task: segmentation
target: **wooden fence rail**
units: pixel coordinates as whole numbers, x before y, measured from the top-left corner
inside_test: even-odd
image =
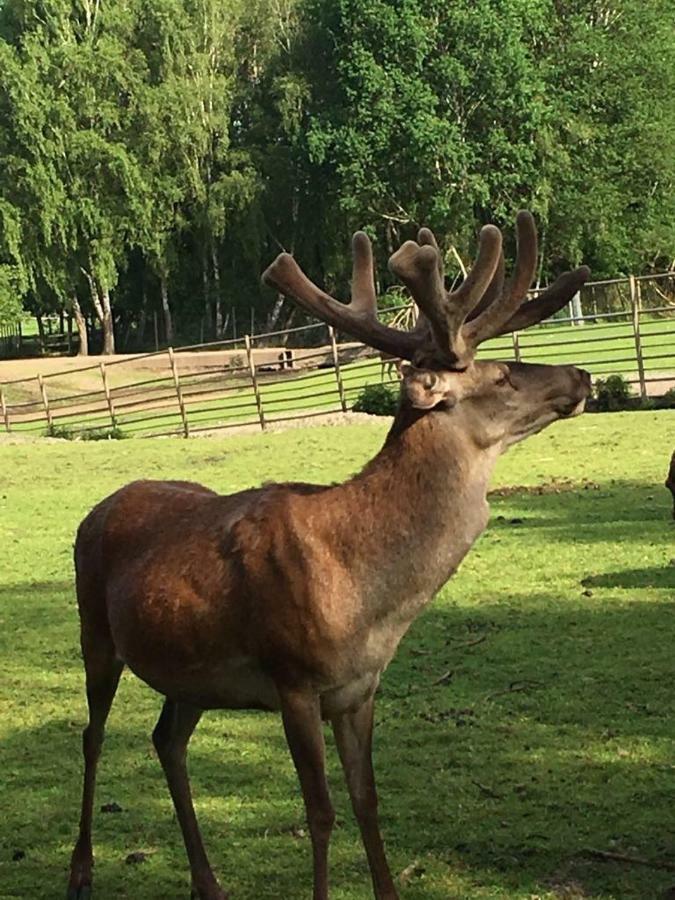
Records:
[[[334,329],[314,323],[304,328],[315,344],[317,334],[327,335],[324,345],[292,350],[285,346],[285,337],[302,334],[302,328],[211,343],[138,355],[129,359],[100,361],[62,371],[0,383],[0,428],[9,431],[82,437],[133,436],[184,435],[248,425],[264,430],[271,424],[314,415],[348,411],[366,382],[396,381],[396,375],[386,378],[380,355],[355,342],[341,343]],[[643,295],[648,279],[631,277],[613,283],[624,287],[630,305],[622,312],[565,317],[520,334],[506,335],[486,345],[485,355],[534,362],[568,361],[590,369],[596,378],[621,373],[636,387],[642,399],[675,386],[675,304],[644,308]],[[65,393],[59,378],[71,385],[75,373],[86,373],[87,390]],[[136,372],[139,362],[152,368],[143,378],[125,382],[125,372]],[[201,355],[202,367],[191,366],[194,351],[210,351]],[[279,337],[278,349],[258,345]],[[99,380],[88,378],[98,370]]]

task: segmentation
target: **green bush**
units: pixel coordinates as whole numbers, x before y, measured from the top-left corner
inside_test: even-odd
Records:
[[[596,404],[599,411],[616,411],[628,408],[630,405],[631,393],[631,386],[623,376],[619,375],[612,375],[605,379],[597,379],[595,386]]]
[[[355,412],[364,412],[372,415],[391,416],[395,414],[398,406],[398,386],[383,384],[371,384],[364,387],[358,396],[352,408]]]
[[[671,388],[663,395],[654,399],[654,409],[675,409],[675,388]]]
[[[73,441],[78,440],[84,441],[117,440],[123,439],[127,436],[119,426],[84,429],[79,429],[73,426],[63,425],[52,425],[46,432],[47,436]]]

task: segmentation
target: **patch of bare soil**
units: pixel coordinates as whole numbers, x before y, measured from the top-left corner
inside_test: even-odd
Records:
[[[514,495],[539,495],[556,494],[586,490],[600,490],[600,484],[583,478],[580,482],[564,478],[560,479],[555,479],[538,485],[509,485],[489,491],[488,497],[506,497]]]
[[[168,351],[161,351],[155,354],[119,354],[107,356],[73,357],[49,357],[0,360],[0,382],[36,378],[38,374],[52,377],[58,373],[70,374],[75,371],[90,369],[97,373],[100,362],[113,367],[110,372],[165,372],[168,367]],[[176,349],[176,359],[181,372],[222,372],[233,364],[245,365],[245,351],[241,349],[185,350]],[[289,371],[309,365],[332,364],[332,352],[329,345],[288,350],[283,347],[258,347],[254,345],[253,354],[256,365],[269,366],[270,370],[281,371],[280,357],[284,352],[292,354],[292,367]],[[355,342],[340,343],[341,361],[346,361],[372,355],[372,351]],[[120,368],[117,363],[127,364]]]
[[[392,419],[388,417],[373,416],[365,413],[353,412],[333,412],[329,413],[309,414],[285,421],[268,422],[265,433],[279,432],[291,429],[319,426],[331,426],[351,424],[361,424],[382,422],[386,424],[391,424]],[[250,423],[223,429],[212,429],[191,434],[191,438],[204,437],[224,437],[243,434],[262,434],[260,426],[254,423]],[[60,438],[44,437],[37,435],[30,435],[13,432],[8,433],[0,431],[0,445],[25,444],[37,442],[59,442],[68,439]]]
[[[376,416],[365,413],[351,412],[310,413],[288,420],[267,422],[265,432],[279,432],[291,429],[319,426],[333,426],[337,425],[375,423],[382,422],[390,425],[393,420],[391,417]],[[224,429],[211,429],[194,434],[193,437],[204,437],[223,436],[229,434],[256,433],[262,433],[259,425],[255,423],[248,423]]]

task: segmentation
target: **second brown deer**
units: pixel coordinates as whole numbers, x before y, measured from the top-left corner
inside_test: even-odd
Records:
[[[665,483],[666,488],[671,492],[673,499],[673,517],[675,520],[675,451],[672,452],[668,474]]]
[[[445,291],[441,256],[431,232],[423,229],[392,256],[389,265],[410,291],[421,312],[414,330],[405,333],[377,321],[371,246],[364,233],[355,234],[351,304],[341,304],[307,280],[291,256],[283,254],[266,270],[265,280],[309,312],[383,352],[407,360],[398,412],[382,449],[359,474],[339,485],[272,484],[223,497],[196,483],[139,480],[101,501],[81,523],[74,551],[89,718],[83,737],[85,771],[79,836],[72,855],[68,898],[82,900],[90,895],[92,878],[91,828],[96,768],[108,713],[125,665],[166,699],[152,737],[169,786],[189,857],[193,898],[225,900],[208,860],[194,812],[186,766],[187,743],[205,709],[279,710],[303,795],[313,848],[313,900],[328,899],[328,845],[334,818],[325,772],[322,720],[330,720],[365,849],[377,900],[398,898],[381,839],[371,753],[374,702],[378,683],[407,628],[456,569],[488,521],[487,487],[494,462],[505,449],[555,421],[581,413],[590,389],[589,374],[574,367],[473,360],[477,345],[493,336],[532,325],[564,306],[589,276],[585,267],[563,275],[535,300],[524,302],[537,263],[536,233],[531,215],[521,212],[517,220],[518,252],[512,277],[505,283],[500,230],[484,226],[475,265],[456,292]]]

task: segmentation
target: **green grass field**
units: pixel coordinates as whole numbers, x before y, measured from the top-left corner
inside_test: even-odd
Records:
[[[575,363],[588,369],[596,378],[618,373],[636,381],[637,369],[635,343],[631,323],[613,320],[600,324],[572,325],[549,325],[524,332],[519,338],[523,361],[541,363]],[[118,426],[126,436],[182,432],[182,421],[168,364],[162,374],[134,371],[134,359],[107,368]],[[183,392],[190,429],[197,431],[258,422],[256,399],[246,373],[240,372],[237,378],[224,372],[219,375],[206,373],[183,376]],[[334,371],[326,369],[260,376],[260,395],[267,421],[314,412],[340,410],[340,401]],[[91,372],[46,377],[45,384],[49,395],[56,428],[74,433],[111,426],[97,363]],[[641,322],[642,346],[646,378],[675,375],[675,317],[646,318]],[[14,430],[44,434],[46,424],[37,380],[6,386],[5,393]],[[379,358],[341,365],[347,405],[351,407],[363,386],[383,378]],[[485,343],[480,356],[507,359],[515,357],[512,337],[508,336]],[[659,394],[673,382],[656,382],[650,392]],[[33,406],[13,409],[12,404],[33,400]],[[90,392],[75,404],[70,398],[84,391]],[[22,411],[33,421],[20,421]],[[134,390],[133,381],[144,382]],[[184,360],[177,354],[179,369]]]
[[[383,826],[393,870],[401,876],[401,900],[562,899],[651,900],[675,884],[675,872],[657,866],[675,861],[673,822],[674,755],[675,529],[663,483],[675,433],[675,412],[586,416],[553,426],[501,459],[494,481],[491,525],[454,578],[413,627],[384,678],[377,708],[376,749]],[[51,900],[64,896],[69,855],[76,832],[81,778],[80,733],[86,719],[71,561],[73,535],[80,519],[96,501],[130,479],[175,477],[199,480],[225,492],[273,479],[335,480],[346,477],[364,463],[383,441],[384,426],[380,423],[199,440],[146,440],[81,444],[65,442],[0,443],[0,798],[0,897]],[[207,713],[192,740],[190,762],[197,809],[215,868],[236,900],[299,900],[310,897],[310,850],[299,791],[277,717],[265,713]],[[101,766],[96,807],[114,801],[123,808],[116,814],[97,813],[94,824],[96,900],[181,900],[189,895],[188,871],[179,830],[149,737],[160,708],[160,697],[126,673],[111,715]],[[330,737],[330,774],[338,820],[331,847],[333,900],[366,900],[370,895],[366,864]],[[600,861],[590,849],[643,858],[651,865]],[[134,850],[148,854],[142,865],[124,864]]]

